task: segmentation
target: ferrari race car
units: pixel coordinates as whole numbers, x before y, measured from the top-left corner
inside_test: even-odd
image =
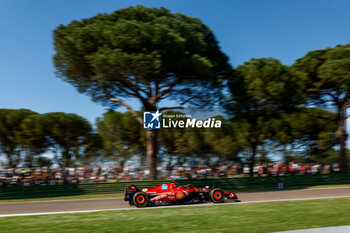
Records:
[[[176,183],[167,183],[155,187],[145,188],[141,190],[134,185],[127,187],[124,192],[125,194],[124,200],[129,202],[130,205],[133,205],[139,208],[141,207],[161,205],[178,204],[189,204],[200,203],[208,201],[211,201],[215,203],[220,203],[224,202],[225,198],[234,200],[239,202],[238,198],[236,194],[232,192],[225,192],[219,188],[209,188],[208,186],[204,188],[197,188],[193,185],[176,186]]]

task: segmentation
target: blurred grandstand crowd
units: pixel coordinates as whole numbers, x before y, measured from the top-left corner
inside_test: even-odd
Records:
[[[22,186],[45,185],[68,184],[107,182],[112,182],[136,180],[144,180],[148,178],[149,172],[146,166],[142,167],[137,167],[114,165],[112,166],[98,166],[91,168],[88,167],[64,168],[51,169],[47,167],[27,168],[12,168],[0,170],[0,186]],[[229,164],[217,166],[200,165],[193,167],[178,165],[176,166],[168,164],[169,165],[162,165],[158,167],[159,179],[194,179],[219,178],[243,176],[248,177],[250,171],[248,165],[233,164]],[[299,164],[291,162],[287,165],[277,163],[261,164],[254,167],[254,176],[268,176],[297,175],[324,174],[336,172],[340,171],[338,163],[330,165],[310,164]]]

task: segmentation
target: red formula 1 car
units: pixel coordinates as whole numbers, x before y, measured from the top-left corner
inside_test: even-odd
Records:
[[[232,192],[225,192],[219,188],[212,188],[212,189],[207,186],[206,188],[197,188],[193,185],[176,186],[176,183],[167,183],[158,186],[147,188],[141,190],[134,185],[127,187],[124,192],[125,194],[124,200],[129,201],[130,205],[134,205],[137,207],[141,207],[161,205],[178,204],[184,204],[201,203],[207,201],[211,201],[215,203],[220,203],[224,202],[225,198],[234,200],[239,202],[237,195]]]

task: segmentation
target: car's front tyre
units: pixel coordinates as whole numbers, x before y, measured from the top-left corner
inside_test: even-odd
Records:
[[[224,202],[225,195],[224,191],[218,188],[216,188],[210,191],[210,200],[215,203],[220,203]]]

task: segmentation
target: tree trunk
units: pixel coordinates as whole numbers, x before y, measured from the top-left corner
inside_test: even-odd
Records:
[[[121,162],[119,163],[123,171],[124,169],[124,167],[126,160],[122,159],[124,160],[119,161]]]
[[[347,135],[345,130],[346,128],[346,108],[341,108],[338,113],[338,125],[337,134],[340,146],[339,167],[340,165],[341,172],[345,173],[346,172],[348,171],[347,161],[346,150],[346,145]]]
[[[26,156],[25,159],[25,163],[24,163],[26,167],[27,167],[31,168],[33,165],[34,155],[29,151],[28,151]]]
[[[157,129],[146,129],[146,140],[147,148],[146,146],[147,154],[147,160],[148,166],[150,173],[149,178],[153,180],[157,179],[157,161],[158,147],[157,136],[158,132]],[[133,116],[139,123],[143,128],[143,122],[142,118],[131,106],[119,99],[114,98],[110,98],[111,101],[117,102],[121,104],[128,109]],[[141,97],[141,102],[142,102],[146,111],[156,111],[157,109],[157,99],[152,100],[151,102],[142,98]]]
[[[20,160],[20,155],[16,153],[19,153],[17,152],[8,152],[6,153],[8,162],[7,164],[9,168],[17,168],[18,164],[19,166]]]
[[[255,159],[257,146],[255,145],[253,145],[252,148],[252,153],[250,161],[250,177],[253,177],[254,173],[254,171]]]
[[[8,164],[7,162],[8,168],[15,168],[15,166],[16,168],[15,163],[11,157],[11,155],[9,155],[7,156]]]
[[[68,151],[64,151],[62,156],[63,158],[63,163],[65,167],[70,167],[71,165],[71,155]]]
[[[147,148],[147,156],[148,166],[150,173],[149,177],[152,181],[153,180],[157,179],[157,163],[158,145],[157,140],[158,130],[156,129],[148,129],[146,130]]]
[[[284,150],[283,148],[284,160],[285,167],[286,166],[288,166],[288,158],[290,154],[288,150],[287,151],[287,146],[285,145],[283,145]]]
[[[140,155],[140,159],[139,164],[140,162],[140,168],[144,166],[145,164],[146,158],[146,154],[143,152],[141,152]]]

